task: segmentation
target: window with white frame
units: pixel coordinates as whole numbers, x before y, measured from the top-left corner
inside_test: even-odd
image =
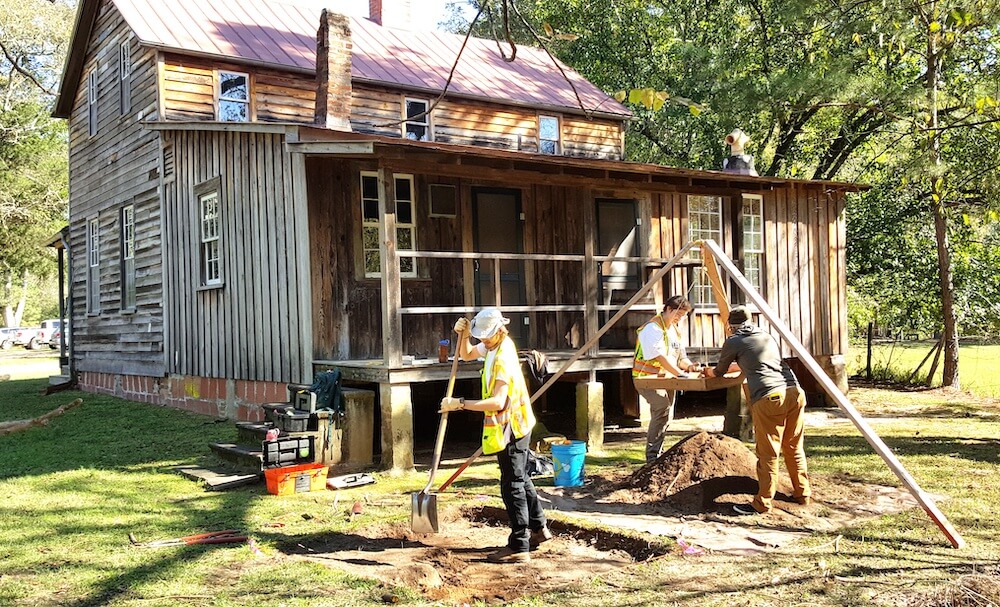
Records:
[[[98,72],[96,63],[88,76],[88,121],[89,135],[94,136],[98,131]]]
[[[687,197],[688,207],[689,241],[693,241],[711,239],[720,244],[722,240],[722,198],[717,196],[701,196],[690,195]],[[711,282],[700,267],[695,269],[688,299],[697,307],[712,307],[716,305],[711,287]],[[700,249],[693,248],[690,253],[691,258],[699,259],[701,255]]]
[[[246,122],[250,121],[249,94],[249,75],[245,73],[230,72],[220,71],[218,81],[218,121],[237,122]]]
[[[406,98],[404,103],[405,109],[405,116],[403,136],[408,139],[419,141],[428,141],[432,140],[431,134],[430,119],[428,110],[429,106],[428,101],[419,99]]]
[[[400,261],[400,276],[405,277],[417,277],[415,260],[405,252],[415,250],[416,236],[414,186],[413,175],[394,175],[396,227],[396,246]],[[378,173],[370,172],[361,172],[362,234],[364,275],[368,278],[381,277],[379,235],[381,220],[378,212],[379,200]]]
[[[99,263],[100,259],[99,236],[100,225],[99,218],[94,218],[88,221],[87,238],[87,314],[100,314],[100,270]]]
[[[201,282],[203,286],[221,285],[220,213],[219,194],[218,189],[199,194],[200,226],[200,248]]]
[[[540,115],[538,119],[539,153],[556,155],[560,154],[560,122],[558,117],[554,116]]]
[[[121,310],[134,310],[136,306],[135,259],[135,220],[134,205],[122,206],[120,221],[121,263]]]
[[[120,74],[119,88],[120,114],[123,116],[129,113],[131,108],[130,79],[132,68],[130,40],[128,39],[120,43],[119,52],[119,76]]]
[[[764,236],[763,229],[762,197],[758,195],[744,195],[742,199],[742,246],[743,272],[748,281],[759,292],[763,291]]]

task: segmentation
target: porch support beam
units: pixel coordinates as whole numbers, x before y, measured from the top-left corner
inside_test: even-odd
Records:
[[[378,212],[381,220],[379,226],[379,244],[382,302],[381,301],[382,323],[382,340],[383,360],[388,367],[401,366],[402,357],[401,283],[396,238],[397,227],[396,222],[395,185],[393,174],[390,168],[380,162],[377,179],[379,191]]]
[[[379,398],[381,418],[380,439],[382,452],[381,459],[381,466],[395,474],[403,473],[413,469],[413,419],[411,387],[409,383],[379,383]]]

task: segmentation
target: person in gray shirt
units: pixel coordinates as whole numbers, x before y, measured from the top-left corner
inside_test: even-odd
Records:
[[[759,489],[751,504],[752,508],[736,505],[733,509],[739,514],[760,514],[770,512],[776,491],[778,471],[778,453],[782,453],[793,487],[793,498],[797,503],[805,505],[811,502],[811,492],[804,449],[804,418],[805,396],[793,372],[782,359],[778,345],[774,338],[754,324],[746,307],[738,306],[730,310],[727,331],[730,335],[724,343],[716,367],[704,369],[707,378],[738,371],[745,375],[750,393],[750,407],[755,435]]]

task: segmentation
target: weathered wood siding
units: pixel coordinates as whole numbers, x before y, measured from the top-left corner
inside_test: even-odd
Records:
[[[381,310],[382,300],[380,279],[364,277],[360,259],[360,171],[376,170],[373,164],[327,158],[309,158],[306,163],[312,259],[314,358],[319,359],[353,359],[381,358]],[[462,264],[460,260],[418,260],[418,278],[403,278],[401,294],[403,306],[431,305],[463,305]],[[416,174],[414,186],[417,247],[421,250],[461,250],[462,208],[456,217],[428,217],[427,183],[457,184],[457,180],[441,179],[430,180]],[[420,356],[436,356],[438,340],[450,337],[455,315],[421,315],[403,316],[404,353]]]
[[[164,53],[162,70],[163,113],[166,120],[190,121],[215,120],[215,81],[218,70],[249,73],[251,85],[250,114],[255,121],[312,124],[314,120],[315,90],[316,84],[314,76]],[[534,152],[538,150],[538,110],[467,100],[443,100],[433,111],[430,119],[434,140],[440,142]],[[355,132],[401,137],[404,98],[411,97],[431,101],[431,96],[404,92],[380,86],[355,84],[352,93],[351,126]],[[567,156],[612,159],[621,159],[623,123],[619,120],[596,118],[591,120],[562,113],[561,120],[563,154]]]
[[[765,193],[763,200],[765,243],[765,298],[815,355],[843,354],[846,346],[846,329],[840,322],[846,296],[844,283],[842,223],[843,198],[818,189],[792,187]],[[381,293],[379,280],[360,278],[360,215],[359,172],[375,166],[344,160],[312,158],[307,162],[312,258],[315,353],[316,359],[360,359],[381,357]],[[520,184],[524,253],[585,255],[587,208],[596,198],[637,199],[644,239],[639,249],[644,256],[670,258],[688,241],[687,194],[674,192],[623,192],[540,184]],[[417,250],[454,251],[471,250],[471,239],[462,240],[463,217],[470,213],[472,188],[507,186],[475,177],[453,178],[416,175]],[[588,296],[582,264],[574,262],[526,261],[524,265],[525,300],[532,305],[582,305]],[[419,278],[402,278],[403,306],[436,305],[473,305],[462,282],[461,260],[422,260],[419,265]],[[529,341],[518,346],[543,350],[570,349],[567,333],[585,330],[584,312],[530,313]],[[449,336],[453,314],[404,315],[404,353],[420,357],[434,356],[437,340]],[[691,353],[716,349],[726,337],[716,308],[699,309],[687,318]],[[428,183],[452,183],[459,194],[458,216],[451,218],[428,218],[426,197]],[[635,329],[651,316],[650,311],[629,312],[601,341],[602,348],[634,348]],[[723,198],[723,248],[730,257],[735,257],[733,231],[740,195]],[[660,301],[672,294],[689,294],[691,275],[701,268],[672,270],[662,285]],[[601,314],[597,327],[614,313]]]
[[[74,328],[73,341],[78,370],[162,375],[164,367],[160,233],[161,217],[156,188],[159,183],[159,135],[143,129],[138,121],[156,119],[156,54],[139,46],[111,1],[103,1],[99,11],[69,123],[70,239],[73,268]],[[122,311],[121,294],[120,212],[123,205],[135,205],[135,255],[137,300],[135,311]],[[87,315],[87,223],[96,217],[100,223],[100,313]],[[120,100],[119,44],[129,39],[132,64],[130,83],[131,103],[128,114],[121,115]],[[98,75],[97,134],[89,133],[88,76],[95,68]]]
[[[847,351],[845,240],[843,213],[845,202],[842,192],[825,192],[821,187],[792,186],[763,192],[764,230],[763,295],[782,320],[815,356],[843,354]],[[652,195],[651,230],[649,234],[650,256],[670,257],[688,241],[686,193],[665,193]],[[690,344],[692,348],[714,348],[725,339],[724,328],[716,311],[696,311],[688,319]],[[733,197],[725,197],[723,205],[723,240],[720,244],[731,258],[735,257],[733,246]],[[679,269],[671,273],[668,283],[676,293],[687,294],[690,286],[687,271]],[[784,356],[793,355],[787,345],[782,343]],[[767,327],[767,321],[760,316],[761,325]]]
[[[284,135],[280,133],[233,131],[165,131],[165,142],[173,148],[176,174],[164,187],[165,306],[169,330],[166,337],[167,371],[187,375],[286,382],[303,380],[310,361],[303,336],[310,328],[310,322],[301,318],[298,297],[309,297],[309,278],[298,274],[297,240],[308,235],[308,228],[296,217],[292,160],[284,151]],[[219,199],[222,286],[201,287],[200,248],[200,204],[194,188],[217,179]]]

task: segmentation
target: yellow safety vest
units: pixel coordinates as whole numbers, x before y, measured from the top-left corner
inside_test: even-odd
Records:
[[[482,445],[484,454],[491,454],[500,451],[506,444],[505,429],[509,422],[514,439],[522,438],[532,430],[535,421],[526,384],[522,372],[514,343],[506,336],[495,354],[490,374],[484,366],[482,374],[482,399],[492,397],[497,378],[502,378],[508,385],[508,398],[502,411],[485,413]]]
[[[657,359],[645,360],[642,350],[641,342],[638,338],[638,334],[651,322],[655,322],[659,326],[663,333],[663,340],[665,344],[669,343],[667,332],[668,328],[664,326],[663,321],[661,316],[657,315],[652,321],[645,323],[636,330],[637,336],[632,373],[632,377],[638,377],[650,375],[658,375],[663,368]]]

